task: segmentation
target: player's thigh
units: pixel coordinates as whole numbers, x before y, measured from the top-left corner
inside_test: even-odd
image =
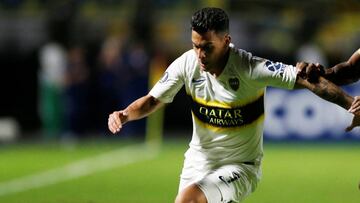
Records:
[[[207,203],[207,200],[205,195],[201,189],[195,184],[191,184],[183,189],[177,196],[175,202],[176,203]]]
[[[240,202],[252,192],[254,191],[256,187],[259,180],[259,167],[257,166],[242,164],[237,165],[229,165],[223,166],[215,170],[196,183],[206,196],[208,203],[217,203]]]

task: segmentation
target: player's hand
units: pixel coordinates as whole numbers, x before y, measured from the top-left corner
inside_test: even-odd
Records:
[[[310,82],[316,82],[320,76],[324,75],[325,71],[323,66],[321,64],[317,63],[316,64],[303,62],[298,62],[296,65],[298,74],[302,79],[307,80]]]
[[[114,134],[120,132],[120,131],[122,127],[125,122],[128,115],[128,112],[125,110],[121,110],[123,111],[115,111],[111,114],[109,115],[108,122],[108,127],[110,131]]]
[[[351,125],[346,128],[345,131],[348,132],[352,130],[354,128],[360,126],[360,112],[357,112],[356,114],[355,112]]]
[[[360,126],[360,96],[355,96],[351,106],[348,110],[349,112],[354,114],[354,116],[351,125],[349,126],[345,129],[347,132],[352,130],[355,127]]]
[[[360,111],[360,96],[355,96],[351,106],[348,110],[348,112],[353,113]]]

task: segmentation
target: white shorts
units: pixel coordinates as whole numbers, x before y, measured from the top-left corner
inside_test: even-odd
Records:
[[[261,175],[261,167],[257,165],[245,164],[234,164],[232,165],[225,165],[213,170],[203,173],[189,167],[184,168],[182,173],[185,174],[192,174],[192,177],[184,177],[182,174],[181,178],[179,188],[179,192],[188,186],[192,184],[196,184],[204,193],[207,199],[208,203],[230,203],[240,202],[252,192],[256,189],[257,183],[259,182]]]

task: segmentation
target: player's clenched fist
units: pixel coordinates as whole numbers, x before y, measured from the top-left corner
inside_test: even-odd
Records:
[[[317,63],[316,64],[303,62],[298,62],[296,65],[298,73],[298,75],[304,79],[311,81],[309,82],[317,81],[319,77],[320,76],[324,75],[325,71],[324,72],[324,68],[321,64]]]
[[[123,111],[115,111],[111,114],[109,115],[108,122],[108,127],[110,131],[114,134],[120,131],[122,127],[122,126],[126,121],[126,117],[127,119],[128,114],[126,110],[121,110]]]

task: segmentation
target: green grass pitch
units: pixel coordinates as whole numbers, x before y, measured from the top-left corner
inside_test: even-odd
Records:
[[[183,156],[188,144],[185,140],[171,140],[164,142],[159,152],[154,156],[146,159],[142,159],[119,166],[115,166],[102,170],[94,171],[88,174],[61,181],[61,174],[57,178],[58,182],[36,186],[31,186],[28,179],[22,179],[22,177],[32,177],[36,174],[41,174],[47,171],[57,169],[86,158],[90,163],[93,157],[132,145],[133,143],[118,141],[87,141],[68,146],[54,143],[32,143],[0,146],[0,202],[13,203],[98,203],[172,203],[176,194],[180,171],[182,166]],[[263,177],[256,191],[243,202],[248,203],[360,203],[360,191],[358,187],[360,179],[360,143],[348,144],[264,144]],[[30,184],[28,188],[15,192],[3,192],[13,180],[23,180],[17,187],[25,187],[21,184]],[[148,153],[145,147],[136,152],[139,157]],[[88,168],[80,168],[79,173],[86,172]],[[128,158],[131,159],[134,154],[129,151]],[[117,157],[111,157],[108,161],[109,163]]]

